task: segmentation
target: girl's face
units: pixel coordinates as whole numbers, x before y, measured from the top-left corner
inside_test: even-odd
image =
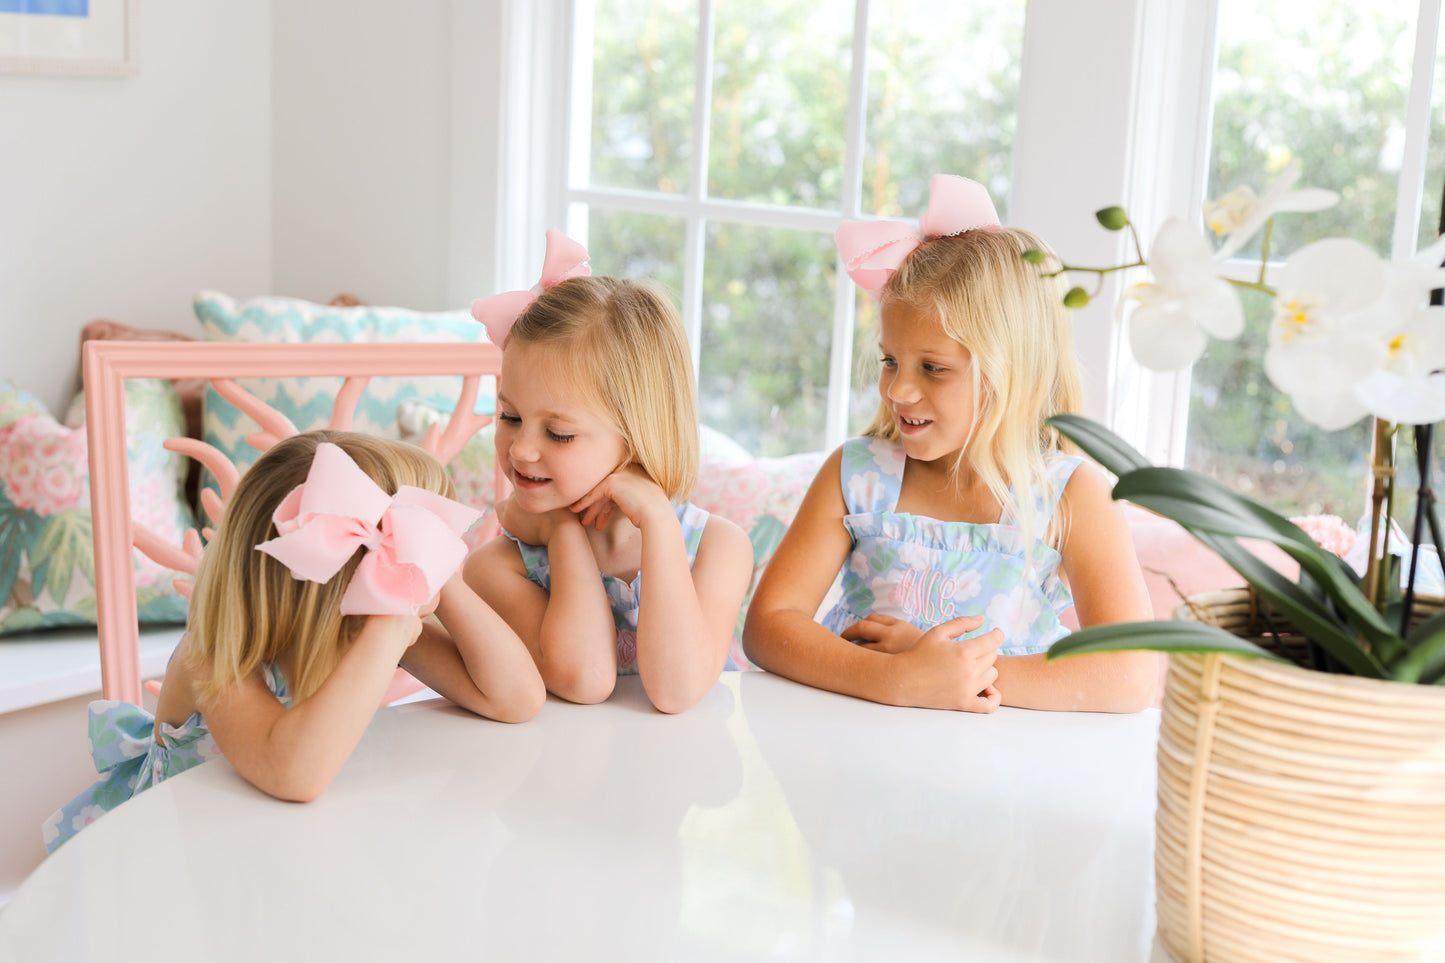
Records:
[[[879,386],[880,396],[894,418],[907,456],[927,463],[943,458],[953,459],[963,447],[971,431],[975,417],[971,352],[945,333],[935,312],[891,299],[882,305],[880,347],[882,358]]]
[[[520,509],[537,514],[567,507],[579,499],[620,466],[627,451],[622,435],[588,405],[574,386],[558,373],[561,347],[526,343],[505,349],[498,393],[498,415],[495,435],[497,457],[514,489],[513,500]]]

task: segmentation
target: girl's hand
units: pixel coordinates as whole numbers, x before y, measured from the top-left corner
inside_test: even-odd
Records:
[[[854,642],[859,642],[866,647],[891,654],[899,654],[913,648],[924,634],[922,630],[903,620],[881,613],[873,613],[840,632],[842,638]]]
[[[976,637],[960,640],[955,637],[983,625],[983,616],[964,616],[944,622],[922,633],[912,648],[896,656],[895,665],[903,672],[897,683],[908,691],[912,691],[920,706],[990,713],[1000,705],[1001,694],[993,684],[1000,674],[994,664],[1004,637],[999,628]]]
[[[647,516],[653,513],[672,513],[671,505],[661,488],[636,466],[627,466],[608,475],[589,492],[570,506],[572,511],[581,514],[580,522],[584,527],[591,526],[600,531],[605,528],[615,511],[620,511],[637,528],[642,529]]]

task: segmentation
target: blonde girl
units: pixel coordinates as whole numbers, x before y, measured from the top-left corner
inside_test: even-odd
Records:
[[[1026,231],[1001,227],[984,187],[964,178],[939,175],[918,230],[893,221],[855,222],[840,226],[837,237],[851,276],[880,302],[880,406],[864,436],[849,440],[825,462],[758,586],[745,623],[744,642],[749,657],[765,668],[807,684],[885,703],[990,712],[1000,704],[1045,709],[1136,711],[1152,701],[1157,659],[1149,653],[1116,653],[1047,663],[1042,653],[1068,630],[1061,618],[1072,605],[1082,626],[1151,618],[1150,604],[1125,522],[1104,472],[1067,452],[1046,418],[1079,409],[1082,394],[1070,323],[1057,279],[1045,280],[1020,254],[1046,245]],[[828,593],[841,568],[839,591]]]
[[[569,701],[594,704],[609,698],[619,674],[637,673],[653,706],[666,713],[686,710],[714,685],[725,665],[732,629],[751,575],[751,544],[738,526],[687,503],[698,473],[698,437],[690,354],[680,319],[667,297],[650,284],[589,275],[586,251],[559,232],[551,230],[540,295],[519,291],[478,301],[472,311],[504,351],[498,396],[497,456],[514,491],[498,508],[505,534],[474,552],[463,570],[468,583],[517,631],[536,661],[549,692]]]
[[[451,483],[440,463],[417,447],[349,432],[315,431],[284,439],[269,449],[239,481],[198,569],[185,635],[169,663],[154,717],[137,706],[114,702],[91,703],[90,734],[101,780],[51,817],[42,832],[52,851],[99,815],[156,782],[221,754],[254,786],[280,799],[308,801],[322,794],[356,746],[400,664],[457,704],[495,720],[519,723],[537,713],[546,694],[524,646],[511,629],[465,585],[458,571],[467,550],[460,537],[478,513],[450,499]]]

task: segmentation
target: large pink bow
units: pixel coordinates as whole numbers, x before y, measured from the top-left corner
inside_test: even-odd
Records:
[[[391,497],[360,469],[344,450],[332,443],[320,443],[305,482],[291,491],[272,514],[279,536],[255,547],[286,565],[296,578],[323,583],[333,578],[360,547],[367,550],[344,593],[340,607],[342,614],[415,614],[459,568],[468,551],[461,536],[482,515],[470,507],[419,487],[403,486]]]
[[[908,255],[925,240],[959,234],[973,229],[998,230],[1000,223],[995,207],[983,185],[973,180],[956,175],[938,174],[932,180],[928,206],[921,215],[917,229],[907,222],[886,220],[846,221],[836,229],[835,239],[850,277],[876,301],[891,275]]]
[[[539,294],[570,278],[589,275],[588,254],[583,246],[556,229],[549,229],[546,234],[546,251],[542,274],[538,284],[529,290],[511,291],[474,301],[471,310],[473,317],[484,325],[491,343],[501,346],[514,323]]]

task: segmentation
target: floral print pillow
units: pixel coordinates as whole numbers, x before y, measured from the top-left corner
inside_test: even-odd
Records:
[[[96,611],[87,450],[82,396],[73,403],[64,424],[58,422],[33,395],[9,381],[0,378],[0,635],[60,625],[95,624]],[[126,429],[132,517],[177,545],[194,518],[182,495],[187,467],[184,458],[161,447],[165,439],[186,434],[179,398],[168,382],[133,380],[126,383]],[[171,584],[176,575],[136,552],[134,556],[139,620],[144,623],[183,623],[187,604]]]
[[[754,563],[752,578],[739,615],[730,652],[731,661],[740,669],[756,669],[743,652],[740,636],[747,609],[762,572],[796,514],[808,487],[827,456],[826,451],[810,452],[775,458],[762,458],[740,461],[721,451],[710,458],[708,448],[704,446],[697,489],[692,498],[693,504],[735,522],[747,533],[753,545]]]

